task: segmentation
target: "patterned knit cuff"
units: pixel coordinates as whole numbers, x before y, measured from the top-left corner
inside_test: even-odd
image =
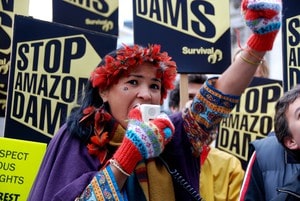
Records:
[[[247,42],[247,45],[251,48],[257,51],[267,51],[272,50],[274,41],[276,37],[277,33],[277,30],[276,32],[272,32],[267,34],[252,34]]]
[[[209,128],[219,123],[223,117],[227,117],[236,104],[239,100],[240,96],[224,94],[218,90],[213,86],[217,78],[212,78],[208,79],[194,99],[190,109],[192,114],[199,124],[204,124],[205,128]]]
[[[118,200],[122,201],[127,200],[126,197],[126,191],[122,194],[119,189],[118,185],[116,181],[113,173],[109,165],[107,167],[100,171],[95,175],[90,183],[86,188],[80,197],[76,198],[76,201],[84,201],[105,200]]]
[[[130,140],[126,137],[124,137],[122,144],[117,150],[113,157],[120,165],[123,170],[128,173],[131,174],[134,170],[138,162],[142,160],[142,156],[140,152],[137,147],[133,144],[131,140]]]

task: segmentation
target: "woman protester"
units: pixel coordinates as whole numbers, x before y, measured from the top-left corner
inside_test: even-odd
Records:
[[[225,72],[218,78],[209,78],[200,89],[188,111],[182,116],[180,112],[169,117],[162,113],[156,118],[146,121],[141,118],[141,104],[148,104],[161,105],[169,90],[173,89],[176,73],[176,64],[166,52],[162,52],[159,45],[151,45],[144,47],[137,45],[123,47],[106,56],[100,64],[92,73],[86,88],[85,97],[81,106],[71,114],[67,122],[52,139],[49,145],[44,159],[28,199],[41,201],[52,200],[158,200],[200,200],[199,191],[199,158],[203,144],[210,144],[213,138],[209,133],[232,109],[238,101],[241,94],[249,84],[266,51],[271,50],[281,23],[281,2],[277,0],[244,0],[242,8],[246,22],[253,32],[247,42],[247,46]],[[177,180],[186,182],[177,183]]]

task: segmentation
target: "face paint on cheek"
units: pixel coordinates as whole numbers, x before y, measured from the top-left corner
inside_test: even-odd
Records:
[[[124,91],[128,91],[128,87],[124,87],[123,90]]]

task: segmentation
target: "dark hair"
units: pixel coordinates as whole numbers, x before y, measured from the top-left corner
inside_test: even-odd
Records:
[[[207,80],[207,76],[203,74],[189,74],[188,77],[188,83],[193,83],[202,84]]]
[[[291,136],[290,130],[289,129],[289,125],[288,121],[286,117],[286,110],[287,112],[289,106],[298,98],[300,97],[300,87],[298,86],[296,86],[296,87],[286,92],[277,102],[275,108],[275,114],[274,123],[275,133],[277,138],[280,143],[284,144],[284,139],[289,136]]]
[[[169,107],[179,107],[180,99],[180,87],[178,81],[174,89],[172,90],[169,95],[169,101],[168,103]],[[188,74],[188,83],[205,84],[203,83],[207,80],[207,76],[204,74]]]
[[[83,110],[88,107],[90,106],[94,106],[96,108],[101,107],[99,106],[103,105],[103,101],[100,95],[99,94],[99,89],[93,87],[91,82],[89,79],[85,87],[84,91],[82,94],[82,100],[79,107],[77,107],[73,108],[70,115],[67,120],[67,126],[70,133],[77,136],[85,141],[89,139],[90,135],[94,132],[92,127],[87,127],[84,125],[79,123],[81,119],[83,116]],[[115,57],[116,55],[117,50],[110,52],[108,55]],[[98,66],[104,65],[105,60],[102,60],[99,64]],[[106,110],[110,107],[106,106]]]
[[[173,107],[176,108],[174,107],[179,107],[179,101],[180,97],[179,90],[179,83],[177,83],[175,87],[171,92],[170,90],[169,96],[169,100],[168,104],[169,108]]]

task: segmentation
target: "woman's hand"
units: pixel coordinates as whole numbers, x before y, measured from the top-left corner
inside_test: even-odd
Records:
[[[251,29],[253,33],[247,42],[248,46],[254,50],[259,51],[267,51],[272,49],[275,38],[280,28],[281,24],[281,16],[282,4],[281,0],[243,0],[241,7],[247,26]]]
[[[129,117],[129,121],[125,136],[121,145],[116,152],[113,157],[120,165],[123,170],[129,174],[131,174],[138,162],[144,159],[148,159],[156,157],[160,155],[164,149],[165,145],[170,141],[173,135],[174,131],[174,126],[166,114],[162,113],[156,118],[147,122],[142,121],[140,108],[136,107],[130,112]]]

